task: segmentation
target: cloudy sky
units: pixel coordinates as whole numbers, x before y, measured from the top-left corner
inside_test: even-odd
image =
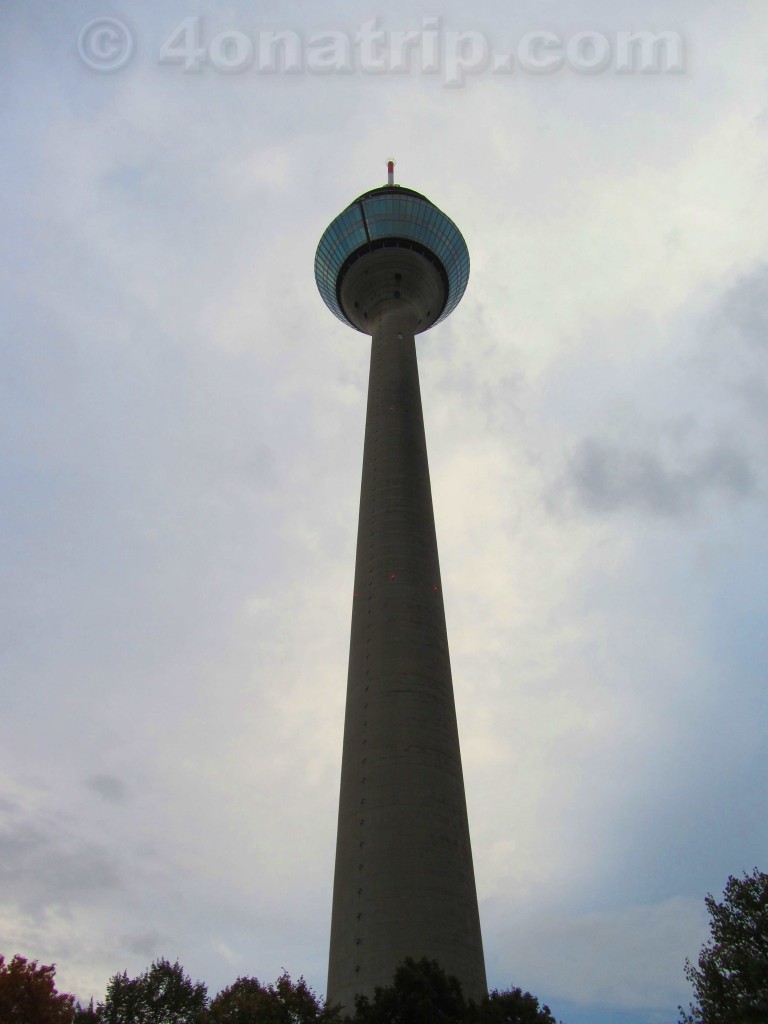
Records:
[[[469,288],[454,316],[419,340],[422,391],[489,983],[531,989],[567,1024],[669,1024],[690,993],[682,971],[708,934],[703,897],[768,858],[766,707],[768,331],[768,10],[763,0],[554,0],[328,3],[4,0],[0,37],[2,361],[2,621],[0,749],[0,952],[57,962],[61,989],[98,997],[113,972],[137,973],[163,954],[217,991],[243,973],[271,981],[284,968],[324,992],[368,355],[366,341],[333,319],[313,286],[313,251],[326,224],[358,194],[385,181],[387,157],[397,158],[397,180],[430,196],[463,230],[473,259]],[[622,32],[667,32],[670,49],[647,71],[619,66]],[[402,61],[390,34],[377,42],[378,71],[355,35],[418,32]],[[271,63],[265,33],[282,31],[300,48]]]

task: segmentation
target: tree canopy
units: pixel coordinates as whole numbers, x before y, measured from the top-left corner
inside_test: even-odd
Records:
[[[686,975],[694,989],[694,1001],[687,1012],[680,1007],[680,1024],[764,1024],[768,1019],[768,876],[755,868],[752,874],[739,878],[729,877],[720,903],[710,893],[705,901],[710,917],[711,940],[701,948],[697,968],[686,960]]]
[[[479,1005],[476,1019],[470,1015],[470,1020],[477,1024],[558,1024],[547,1005],[539,1006],[539,1000],[528,992],[523,992],[519,987],[508,990],[494,990]]]
[[[5,1024],[71,1024],[73,1014],[74,996],[58,993],[54,984],[55,965],[38,966],[37,961],[30,961],[16,954],[8,964],[0,954],[0,1021]]]
[[[407,957],[403,964],[397,969],[391,986],[376,988],[372,1000],[360,995],[356,1000],[354,1019],[355,1024],[450,1024],[467,1021],[467,1008],[458,979],[445,974],[436,962],[425,958],[417,961]]]
[[[104,1004],[98,1007],[98,1020],[104,1024],[201,1024],[205,1019],[208,1003],[206,986],[187,977],[178,961],[173,964],[162,958],[157,960],[141,975],[132,979],[128,977],[127,972],[113,976],[108,985]]]
[[[208,1020],[211,1024],[332,1024],[339,1021],[338,1011],[321,1002],[302,977],[295,984],[285,971],[274,984],[264,985],[255,978],[241,977],[217,995],[210,1005]]]
[[[407,958],[395,973],[392,985],[376,989],[373,998],[357,997],[355,1015],[347,1019],[347,1024],[557,1024],[548,1007],[539,1005],[538,999],[518,988],[502,991],[494,990],[478,1003],[465,1000],[458,979],[446,974],[435,961],[424,959],[417,961]]]

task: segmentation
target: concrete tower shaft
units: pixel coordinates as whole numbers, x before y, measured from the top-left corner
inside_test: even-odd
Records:
[[[356,994],[372,995],[376,986],[390,984],[395,970],[406,956],[434,958],[447,972],[458,976],[466,995],[479,999],[487,990],[455,710],[414,337],[456,304],[456,287],[462,291],[468,272],[467,250],[456,227],[423,197],[411,192],[417,201],[415,234],[426,222],[435,225],[435,237],[450,238],[453,250],[448,266],[435,247],[401,233],[376,237],[365,211],[366,231],[356,251],[344,253],[343,241],[355,227],[349,218],[339,226],[354,204],[329,227],[317,253],[319,261],[329,231],[343,239],[335,270],[317,280],[326,302],[342,320],[371,335],[371,357],[357,545],[335,871],[327,997],[351,1010]],[[397,232],[396,187],[378,191],[395,195],[376,211],[381,224]]]

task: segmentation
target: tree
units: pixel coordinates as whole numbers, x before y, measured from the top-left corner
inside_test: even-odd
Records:
[[[285,971],[277,980],[275,984],[263,985],[255,978],[241,977],[232,985],[220,992],[211,1003],[208,1018],[211,1024],[336,1024],[340,1019],[337,1008],[321,1002],[303,978],[294,983]]]
[[[687,1013],[680,1007],[680,1024],[762,1024],[768,1021],[768,876],[755,868],[752,874],[739,878],[729,877],[720,903],[709,894],[705,901],[710,917],[711,940],[702,947],[696,968],[687,959],[685,973],[694,990],[694,1002]]]
[[[114,975],[109,982],[104,1004],[98,1008],[101,1015],[97,1018],[105,1024],[201,1024],[205,1019],[208,1002],[206,986],[198,981],[194,983],[187,977],[178,961],[173,964],[161,957],[144,974],[131,980],[126,972]]]
[[[467,1007],[459,982],[455,977],[446,975],[436,962],[424,958],[415,962],[410,956],[396,969],[392,986],[376,987],[372,999],[362,996],[357,996],[354,1024],[452,1024],[466,1021]]]
[[[74,996],[57,993],[54,981],[55,965],[45,965],[38,967],[37,961],[29,961],[16,954],[8,964],[0,954],[0,1021],[4,1024],[71,1024],[74,1004]]]
[[[492,992],[477,1003],[465,1000],[458,979],[445,973],[434,960],[423,959],[417,962],[409,958],[397,969],[392,986],[376,988],[373,998],[357,997],[355,1017],[347,1018],[345,1024],[557,1024],[548,1006],[539,1006],[538,999],[519,988]]]
[[[92,997],[87,1006],[83,1006],[79,1003],[75,1006],[73,1024],[100,1024],[103,1020],[103,1007],[100,1003],[99,1007],[94,1006]]]
[[[519,987],[508,990],[494,990],[470,1013],[469,1020],[474,1024],[558,1024],[547,1005],[539,1006],[539,1000],[528,992],[523,993]]]

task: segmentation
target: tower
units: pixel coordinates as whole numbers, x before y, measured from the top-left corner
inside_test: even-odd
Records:
[[[372,995],[375,985],[390,985],[396,968],[406,956],[435,959],[446,972],[458,976],[465,994],[478,1000],[487,990],[453,692],[414,337],[448,316],[462,297],[469,275],[469,253],[459,229],[422,194],[394,184],[393,161],[388,164],[388,184],[363,194],[334,219],[321,237],[315,260],[316,283],[326,304],[341,321],[372,338],[353,600],[329,961],[328,998],[352,1010],[356,994]]]

